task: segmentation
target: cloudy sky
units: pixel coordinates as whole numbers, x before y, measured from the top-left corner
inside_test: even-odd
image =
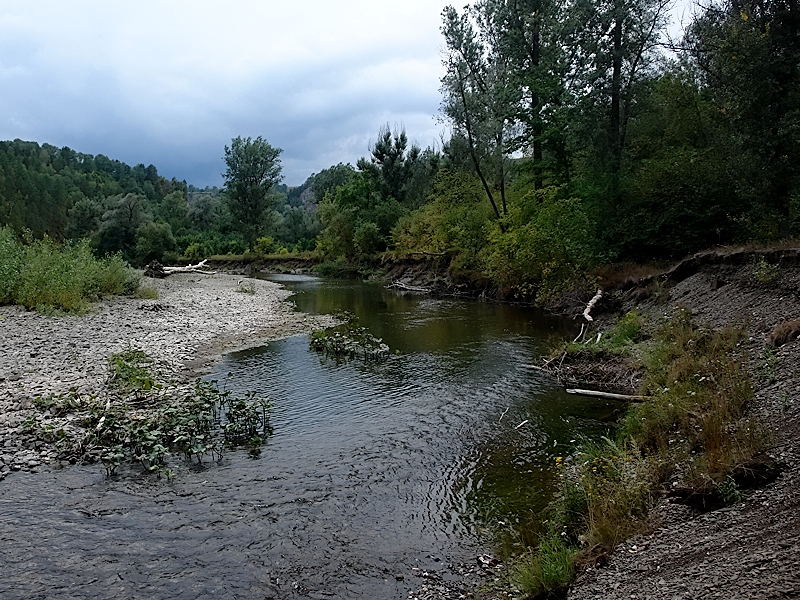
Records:
[[[155,164],[161,174],[201,186],[221,184],[223,147],[235,136],[261,136],[282,149],[286,184],[299,185],[313,172],[366,154],[381,125],[404,126],[410,138],[423,146],[436,143],[445,126],[437,122],[442,41],[439,31],[441,9],[453,0],[367,0],[136,0],[0,0],[0,139],[21,138],[115,158],[130,164]]]
[[[341,161],[352,162],[365,154],[382,124],[404,125],[410,138],[423,146],[435,143],[444,125],[437,123],[441,61],[440,14],[446,0],[405,0],[401,2],[336,0],[117,1],[0,1],[0,139],[24,139],[64,146],[92,154],[102,153],[130,164],[155,164],[160,173],[202,186],[221,183],[223,147],[235,136],[261,136],[283,149],[285,183],[299,185],[308,175]]]

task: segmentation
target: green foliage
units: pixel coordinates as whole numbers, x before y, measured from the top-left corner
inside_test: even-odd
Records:
[[[399,254],[419,250],[435,253],[450,250],[457,252],[462,256],[462,264],[475,268],[479,267],[479,253],[488,245],[490,225],[490,210],[483,198],[480,182],[468,173],[448,169],[439,172],[435,180],[433,190],[428,203],[399,221],[392,234],[396,250]]]
[[[580,279],[592,265],[592,228],[579,199],[566,196],[564,188],[545,188],[541,190],[529,190],[517,201],[512,204],[506,232],[495,230],[490,239],[491,243],[487,259],[488,271],[501,287],[519,297],[531,297],[540,301]]]
[[[353,232],[353,243],[355,251],[364,256],[368,256],[376,253],[385,247],[384,239],[381,235],[378,225],[370,221],[360,222]]]
[[[118,255],[99,260],[95,258],[86,240],[73,244],[60,245],[47,238],[37,241],[29,238],[27,243],[20,242],[8,227],[0,228],[0,302],[4,304],[19,304],[27,308],[47,312],[57,310],[72,312],[84,310],[89,302],[97,300],[106,295],[119,294],[134,294],[139,285],[139,276],[129,268]]]
[[[770,264],[764,257],[760,257],[757,259],[754,258],[752,265],[752,272],[755,279],[758,283],[766,284],[772,282],[778,277],[780,270],[780,264]]]
[[[272,237],[267,236],[261,237],[256,240],[256,243],[253,248],[254,253],[258,256],[262,257],[270,254],[277,250],[276,244]]]
[[[137,394],[151,391],[154,387],[156,374],[150,371],[153,365],[153,359],[141,350],[130,348],[126,351],[111,355],[108,360],[109,366],[108,385],[113,387],[125,394]]]
[[[109,357],[109,373],[106,390],[99,396],[81,394],[76,391],[37,399],[34,404],[41,411],[24,424],[25,428],[42,440],[55,446],[65,458],[87,462],[103,462],[109,476],[124,462],[139,463],[145,472],[163,473],[170,479],[175,472],[167,468],[168,453],[173,452],[183,454],[186,460],[196,459],[199,464],[207,454],[221,458],[224,448],[247,447],[255,457],[271,431],[269,424],[270,402],[251,393],[242,398],[237,398],[219,388],[215,382],[196,381],[193,386],[179,386],[164,379],[153,366],[152,358],[139,349],[130,349]]]
[[[633,437],[642,448],[655,452],[691,452],[698,469],[698,477],[719,481],[731,468],[746,461],[763,448],[762,429],[755,420],[744,415],[753,393],[745,367],[746,355],[738,348],[742,332],[732,330],[714,331],[696,326],[687,311],[682,312],[665,322],[656,335],[654,345],[644,357],[646,373],[642,391],[653,398],[630,410],[622,423],[622,435]]]
[[[225,179],[225,201],[238,230],[242,233],[247,243],[247,247],[251,249],[256,239],[264,229],[268,210],[273,203],[273,197],[270,193],[272,188],[282,179],[280,159],[281,149],[273,147],[260,136],[255,139],[238,137],[233,139],[230,147],[226,146],[224,159],[226,164]]]
[[[574,560],[578,550],[569,544],[565,537],[556,533],[552,533],[541,539],[534,552],[529,552],[514,560],[512,564],[510,578],[515,587],[526,595],[547,598],[561,598],[576,574]]]
[[[310,347],[315,351],[338,358],[362,358],[366,361],[371,360],[383,360],[388,358],[390,350],[387,344],[383,343],[382,339],[374,337],[366,328],[358,326],[358,319],[349,312],[339,316],[346,320],[344,324],[332,327],[312,333],[310,340]]]
[[[575,355],[587,352],[593,354],[629,355],[633,353],[635,345],[643,339],[643,317],[635,310],[627,313],[614,324],[609,330],[595,334],[585,335],[583,341],[577,341],[565,342],[563,346],[555,349],[553,355],[559,355],[565,351],[569,354]]]
[[[162,263],[168,262],[165,257],[169,255],[175,255],[177,251],[177,244],[169,224],[165,223],[146,223],[137,228],[136,233],[136,251],[137,260],[140,265],[145,265],[153,260],[157,260]]]

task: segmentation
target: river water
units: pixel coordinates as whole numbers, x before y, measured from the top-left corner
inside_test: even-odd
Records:
[[[298,336],[225,357],[213,377],[235,392],[256,391],[275,403],[271,421],[274,432],[257,460],[242,452],[226,454],[222,462],[199,469],[182,466],[173,482],[143,477],[130,470],[108,480],[97,465],[33,474],[17,473],[0,487],[0,598],[222,598],[405,598],[418,584],[413,568],[444,571],[443,565],[474,561],[477,554],[490,549],[492,532],[533,517],[550,499],[556,478],[555,457],[567,455],[580,436],[603,433],[615,407],[604,402],[566,395],[550,378],[528,367],[543,353],[548,337],[569,335],[571,324],[522,306],[399,295],[376,284],[322,280],[300,276],[274,276],[293,291],[298,310],[314,313],[353,311],[365,326],[398,353],[384,362],[339,361],[309,351],[307,336]]]

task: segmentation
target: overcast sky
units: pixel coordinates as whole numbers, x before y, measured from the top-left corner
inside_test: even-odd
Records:
[[[312,172],[365,155],[381,124],[404,125],[410,138],[423,146],[435,143],[443,126],[437,122],[441,60],[440,14],[446,0],[405,0],[401,2],[338,0],[114,1],[0,1],[0,139],[21,138],[119,159],[130,164],[154,164],[166,177],[176,177],[201,186],[221,183],[223,147],[235,136],[261,136],[283,149],[285,183],[298,186]]]
[[[410,139],[424,147],[436,143],[444,126],[437,121],[442,41],[439,30],[441,9],[453,0],[403,0],[399,2],[350,0],[100,1],[0,0],[0,139],[21,138],[115,158],[130,164],[155,164],[161,174],[200,186],[221,184],[223,147],[235,136],[261,136],[282,149],[285,183],[298,186],[311,174],[339,162],[352,162],[366,154],[381,125],[405,126]]]

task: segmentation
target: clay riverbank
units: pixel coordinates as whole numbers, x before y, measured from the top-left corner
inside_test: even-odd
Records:
[[[97,393],[107,377],[109,356],[130,348],[144,350],[155,360],[160,371],[177,380],[190,380],[207,371],[222,353],[263,345],[269,341],[311,331],[329,325],[330,319],[298,313],[286,299],[290,293],[276,283],[230,275],[178,274],[162,280],[145,279],[143,285],[157,289],[158,299],[111,298],[95,305],[84,315],[46,316],[17,307],[0,306],[0,481],[13,471],[36,469],[55,460],[56,452],[24,433],[21,423],[33,412],[33,400],[37,397],[67,392],[73,388],[83,393]]]

